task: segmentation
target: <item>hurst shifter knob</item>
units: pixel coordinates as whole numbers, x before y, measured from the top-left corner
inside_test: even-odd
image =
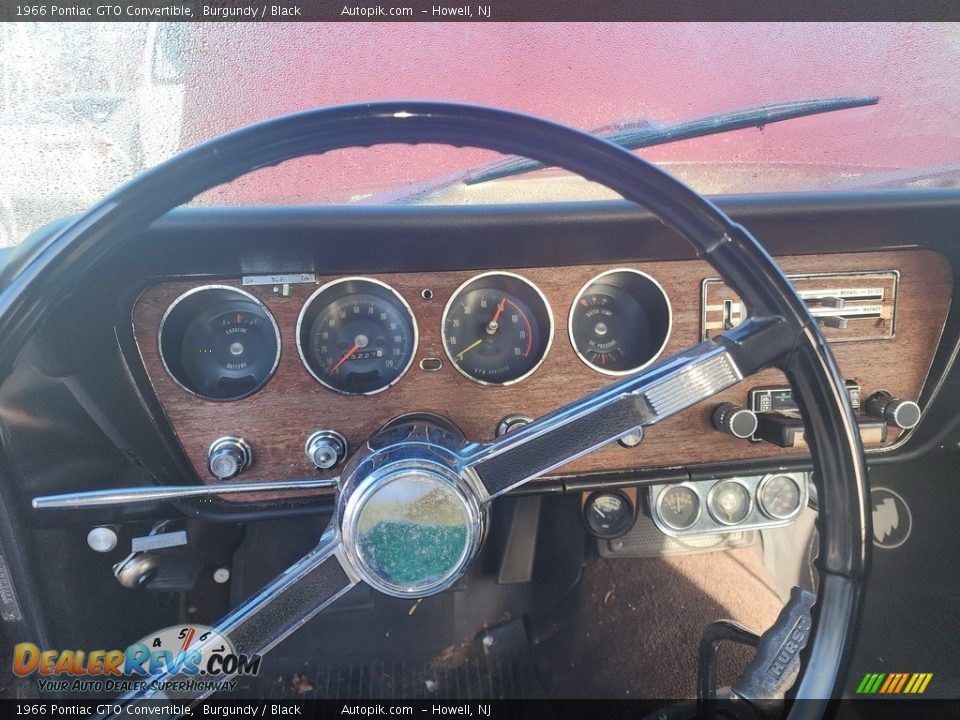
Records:
[[[757,417],[753,411],[732,403],[722,403],[715,408],[712,414],[712,423],[716,429],[740,439],[750,438],[756,432],[758,424]]]
[[[890,425],[903,429],[911,429],[917,425],[921,416],[921,410],[917,403],[909,400],[902,400],[897,398],[885,391],[878,391],[869,396],[866,401],[864,407],[867,414],[881,419]]]

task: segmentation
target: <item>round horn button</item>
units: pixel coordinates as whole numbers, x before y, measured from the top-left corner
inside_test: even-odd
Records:
[[[356,554],[368,582],[375,587],[389,594],[401,596],[423,596],[441,590],[453,583],[465,568],[473,538],[470,510],[464,497],[446,480],[427,471],[415,469],[398,473],[379,482],[367,493],[355,516],[354,533]]]

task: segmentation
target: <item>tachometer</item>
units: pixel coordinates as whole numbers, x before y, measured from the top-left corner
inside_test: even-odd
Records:
[[[456,368],[472,381],[487,385],[509,385],[528,377],[545,359],[553,337],[553,317],[546,300],[538,288],[524,278],[510,273],[496,272],[476,276],[461,286],[447,303],[442,320],[443,342],[446,353]]]
[[[355,277],[335,281],[321,287],[307,300],[300,314],[297,331],[299,353],[306,367],[316,380],[326,387],[337,392],[354,395],[371,395],[382,391],[394,384],[403,376],[412,362],[417,348],[417,330],[415,318],[408,304],[395,290],[377,280]]]
[[[194,289],[177,298],[168,309],[161,322],[159,332],[159,347],[162,361],[168,373],[185,390],[210,400],[235,400],[248,396],[263,386],[275,371],[280,358],[280,335],[275,321],[262,303],[247,292],[228,286],[211,285]]]
[[[671,327],[671,308],[664,290],[650,275],[631,269],[616,269],[598,275],[585,285],[576,296],[569,315],[569,336],[576,352],[582,361],[595,370],[608,375],[624,375],[635,372],[652,363],[666,346]]]

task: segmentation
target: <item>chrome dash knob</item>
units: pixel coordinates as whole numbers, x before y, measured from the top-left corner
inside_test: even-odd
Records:
[[[218,439],[212,443],[208,451],[207,463],[209,472],[219,480],[225,480],[235,477],[251,466],[253,459],[253,452],[251,446],[244,439],[231,436],[227,436]]]
[[[715,428],[732,436],[741,439],[751,438],[758,428],[758,420],[756,415],[753,411],[735,404],[727,402],[719,405],[714,409],[711,419]]]
[[[864,407],[867,414],[880,418],[890,425],[903,429],[911,429],[919,423],[921,416],[921,409],[917,403],[909,400],[904,400],[897,398],[885,391],[878,391],[869,396],[866,401]]]
[[[347,442],[343,435],[333,430],[319,430],[312,433],[307,439],[305,446],[305,453],[307,458],[317,469],[328,470],[338,465],[345,459],[348,449]]]

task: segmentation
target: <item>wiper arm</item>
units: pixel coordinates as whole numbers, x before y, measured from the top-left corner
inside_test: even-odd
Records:
[[[879,96],[864,96],[821,99],[775,103],[694,118],[671,123],[655,124],[645,120],[627,121],[589,131],[593,135],[598,136],[626,149],[633,150],[752,127],[761,128],[765,125],[792,119],[853,108],[875,105],[879,102]],[[544,164],[525,158],[513,157],[489,165],[468,175],[462,182],[466,185],[473,185],[544,169]]]

